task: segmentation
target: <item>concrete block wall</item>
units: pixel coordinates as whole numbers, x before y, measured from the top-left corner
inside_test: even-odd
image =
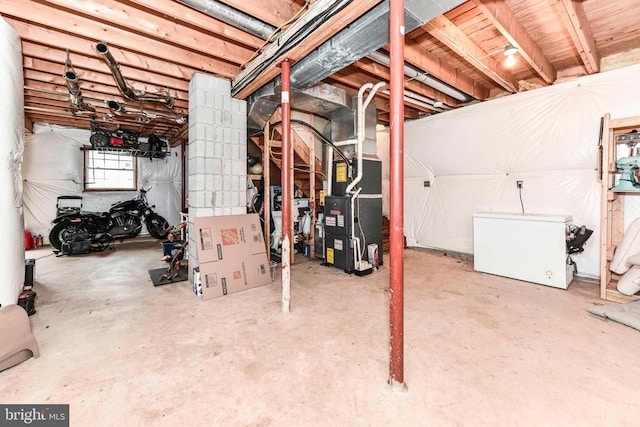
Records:
[[[246,102],[231,98],[231,84],[229,80],[197,72],[189,83],[189,120],[188,171],[189,242],[189,274],[192,281],[192,269],[198,265],[196,247],[197,238],[193,225],[193,218],[197,217],[246,214],[246,188],[247,172],[246,159],[247,153]]]

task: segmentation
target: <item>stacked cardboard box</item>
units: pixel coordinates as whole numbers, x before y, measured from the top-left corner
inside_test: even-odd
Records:
[[[214,298],[271,283],[271,278],[264,239],[262,233],[259,216],[255,214],[208,217],[194,217],[199,267],[203,301]]]

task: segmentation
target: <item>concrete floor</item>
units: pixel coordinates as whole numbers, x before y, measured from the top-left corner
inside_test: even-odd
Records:
[[[195,297],[188,282],[154,288],[146,270],[163,266],[158,242],[121,243],[116,250],[85,256],[55,258],[47,248],[27,252],[27,258],[39,258],[36,263],[37,314],[30,318],[42,356],[0,373],[0,402],[5,403],[69,403],[72,426],[178,426],[257,426],[594,425],[637,425],[640,412],[640,336],[636,330],[590,316],[585,308],[598,303],[597,284],[574,282],[567,291],[474,272],[472,263],[441,255],[413,250],[406,250],[405,311],[405,393],[395,394],[387,387],[389,347],[388,316],[388,265],[373,275],[361,279],[310,261],[293,267],[292,313],[281,314],[279,283],[204,302]]]

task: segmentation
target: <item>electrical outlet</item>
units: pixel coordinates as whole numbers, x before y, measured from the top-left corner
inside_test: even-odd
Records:
[[[430,187],[431,185],[430,181],[424,181],[423,184],[424,187]]]
[[[516,180],[517,188],[519,189],[523,189],[523,181],[519,180],[517,182]]]

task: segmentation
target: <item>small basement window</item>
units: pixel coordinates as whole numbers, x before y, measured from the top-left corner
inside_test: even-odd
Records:
[[[137,190],[137,177],[136,158],[129,153],[123,152],[109,152],[94,150],[84,150],[84,191],[91,191]]]

